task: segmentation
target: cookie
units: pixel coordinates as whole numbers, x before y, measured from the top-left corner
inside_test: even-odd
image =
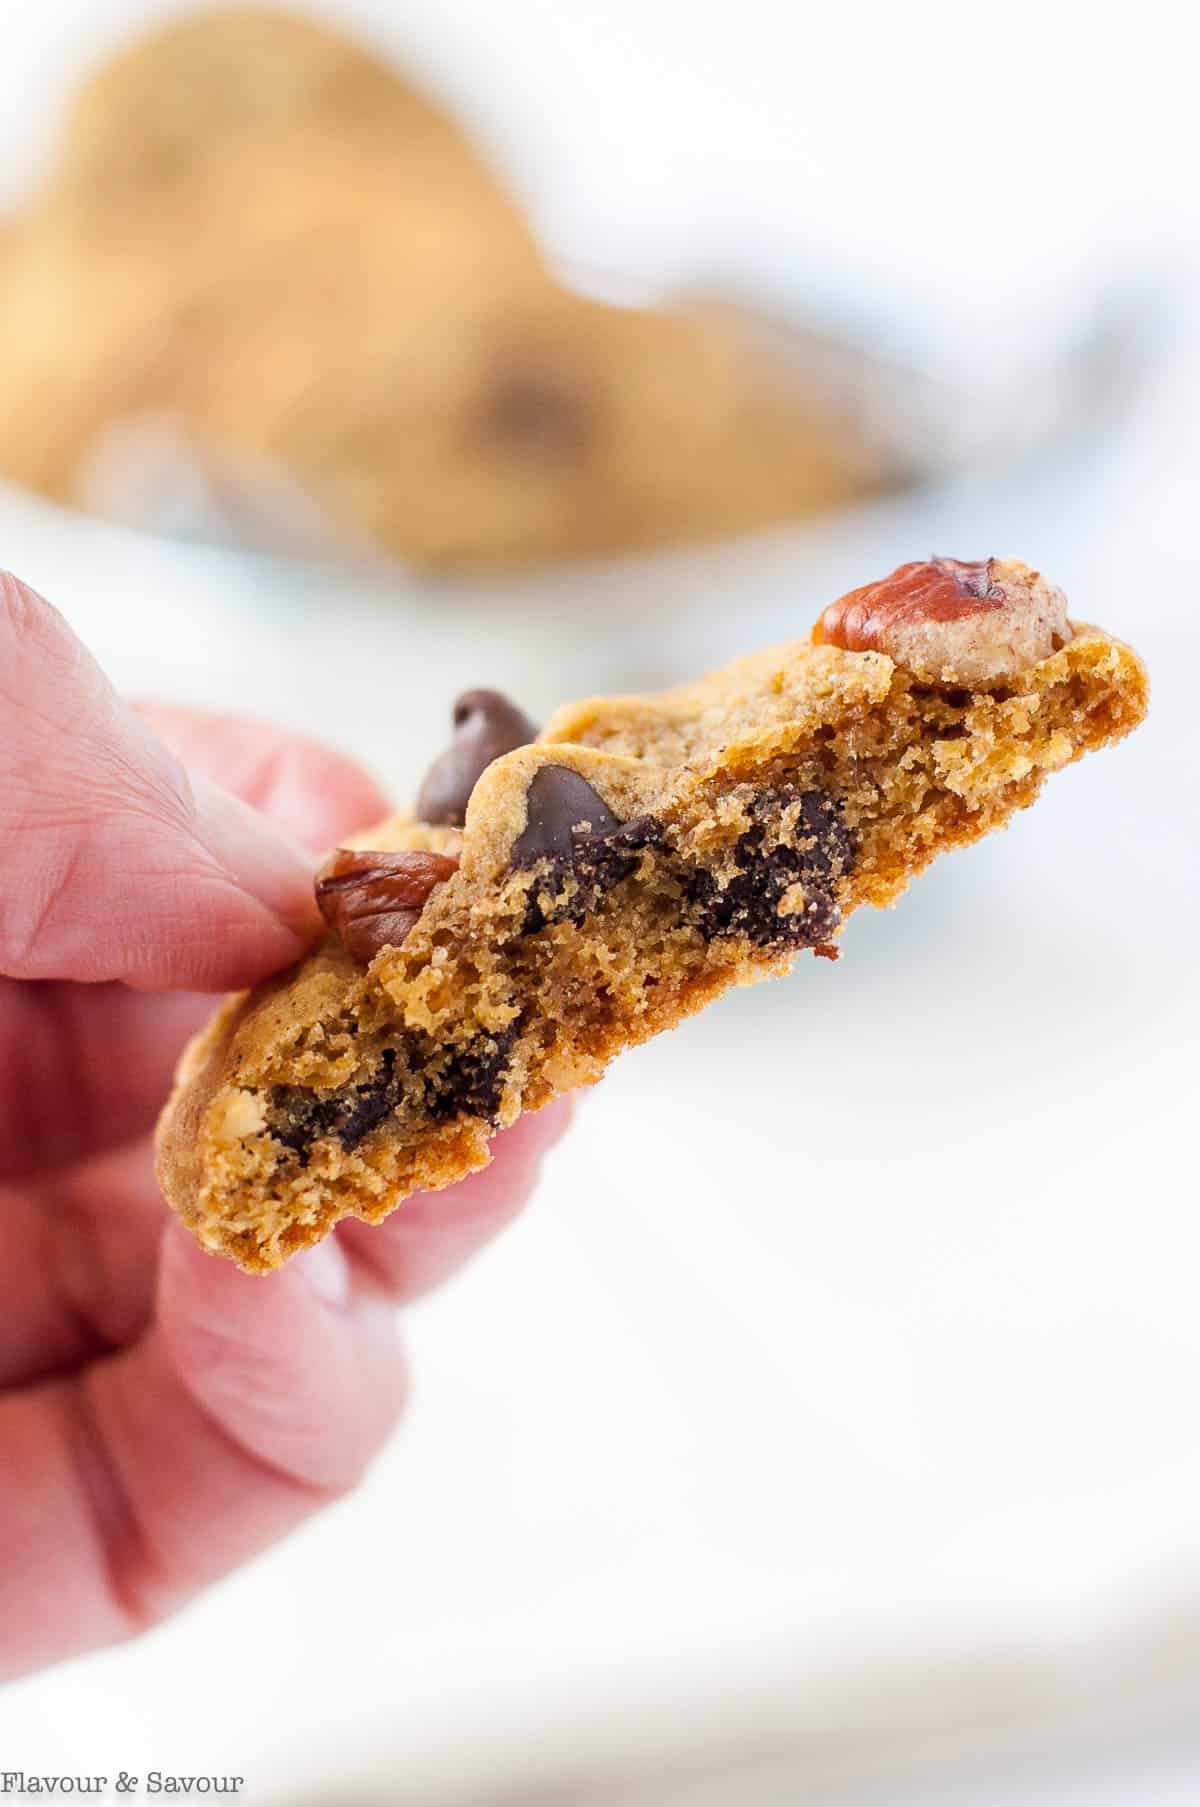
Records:
[[[526,221],[455,121],[377,57],[330,29],[284,13],[219,8],[163,25],[99,69],[74,101],[44,190],[22,226],[25,245],[5,276],[6,330],[0,349],[0,471],[57,499],[154,530],[194,516],[197,490],[216,492],[212,531],[262,543],[388,552],[419,568],[482,570],[715,537],[810,513],[887,484],[897,474],[886,450],[760,323],[734,308],[618,309],[573,293],[551,275]]]
[[[167,421],[205,464],[259,473],[262,452],[317,372],[345,365],[360,337],[370,363],[389,316],[421,318],[466,292],[516,293],[548,281],[529,228],[457,124],[382,60],[331,30],[283,13],[221,7],[161,26],[96,72],[74,104],[43,191],[20,224],[21,250],[3,272],[7,330],[0,348],[0,470],[60,500],[91,504],[89,470],[113,430],[123,437],[131,423]],[[110,512],[129,515],[115,494]]]
[[[977,840],[1033,801],[1046,775],[1132,730],[1146,710],[1146,674],[1133,652],[1097,628],[1069,623],[1063,593],[1017,561],[918,562],[831,605],[810,637],[749,656],[689,686],[653,695],[590,699],[561,707],[537,737],[518,709],[488,690],[460,698],[452,746],[432,765],[413,816],[397,817],[334,853],[316,877],[317,896],[329,933],[294,970],[228,1001],[186,1052],[158,1133],[158,1173],[166,1197],[205,1248],[265,1272],[348,1216],[378,1222],[413,1190],[444,1187],[487,1162],[493,1132],[565,1090],[596,1081],[613,1055],[673,1025],[732,986],[786,971],[801,950],[832,957],[844,922],[860,904],[887,905],[937,853]]]
[[[710,539],[830,507],[884,481],[882,458],[839,427],[727,320],[701,318],[685,309],[656,311],[612,307],[548,286],[517,294],[511,285],[501,298],[466,303],[462,294],[432,310],[365,319],[353,345],[330,335],[311,382],[252,421],[262,384],[246,380],[254,363],[268,367],[279,333],[291,338],[298,300],[288,300],[262,319],[259,339],[203,367],[203,405],[209,437],[253,446],[263,460],[288,470],[361,545],[382,546],[425,569],[479,572]],[[296,322],[297,346],[311,344],[309,324]]]
[[[157,27],[110,57],[85,81],[68,108],[47,190],[51,204],[73,209],[95,234],[118,229],[148,204],[194,184],[206,163],[247,160],[264,141],[295,128],[316,129],[365,115],[399,113],[407,133],[458,140],[447,118],[365,49],[316,21],[256,7],[216,6]]]

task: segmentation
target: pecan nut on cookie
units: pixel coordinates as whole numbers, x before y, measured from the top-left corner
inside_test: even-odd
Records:
[[[394,818],[333,855],[316,880],[329,934],[291,973],[229,1000],[185,1053],[159,1132],[159,1175],[167,1198],[204,1246],[256,1271],[270,1269],[348,1216],[377,1222],[414,1190],[446,1186],[487,1162],[493,1132],[565,1090],[595,1081],[615,1054],[673,1025],[735,984],[786,971],[800,950],[833,956],[842,924],[860,904],[887,905],[936,854],[976,840],[1034,801],[1046,775],[1135,728],[1146,710],[1146,675],[1135,653],[1100,629],[1069,622],[1063,593],[1017,561],[935,559],[912,564],[831,604],[811,633],[666,693],[589,699],[562,706],[539,733],[495,691],[467,692],[456,710],[456,737],[421,789],[421,819]]]

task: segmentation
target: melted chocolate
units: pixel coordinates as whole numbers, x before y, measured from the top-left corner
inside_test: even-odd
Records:
[[[395,1053],[385,1049],[377,1072],[369,1080],[322,1095],[302,1087],[278,1086],[272,1095],[271,1135],[299,1155],[301,1164],[306,1163],[312,1142],[328,1137],[336,1137],[345,1151],[350,1153],[399,1105],[401,1090],[395,1071]]]
[[[513,866],[538,864],[539,870],[529,890],[522,933],[532,935],[552,921],[580,921],[610,889],[636,871],[643,848],[663,844],[662,824],[648,814],[622,823],[586,781],[566,767],[544,767],[530,785],[526,826],[513,848]]]
[[[438,1121],[462,1114],[480,1117],[493,1123],[499,1109],[507,1073],[508,1059],[518,1032],[518,1023],[493,1036],[481,1035],[453,1053],[427,1102],[431,1115]]]
[[[706,869],[694,870],[687,889],[693,919],[707,939],[744,934],[759,947],[781,949],[815,947],[828,942],[841,917],[835,898],[836,881],[850,869],[854,847],[835,800],[821,791],[801,795],[794,787],[786,786],[761,798],[756,813],[764,817],[798,800],[801,804],[789,839],[781,840],[774,822],[759,821],[740,836],[734,847],[735,875],[721,883]],[[787,915],[778,911],[785,894],[796,884],[804,890],[804,908]]]
[[[620,829],[621,823],[590,784],[577,772],[565,766],[543,766],[535,774],[528,788],[526,824],[512,847],[512,864],[516,867],[529,865],[546,856],[570,855],[576,847],[586,841]]]

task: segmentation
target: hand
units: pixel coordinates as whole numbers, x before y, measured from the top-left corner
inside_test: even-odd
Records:
[[[386,803],[359,769],[314,743],[254,724],[167,708],[136,713],[123,705],[56,611],[13,579],[0,578],[0,1678],[140,1631],[354,1485],[395,1422],[406,1388],[393,1307],[446,1278],[518,1209],[563,1115],[548,1109],[499,1137],[494,1165],[450,1190],[411,1198],[380,1228],[351,1223],[265,1280],[204,1254],[166,1212],[153,1181],[148,1136],[181,1041],[211,1005],[191,994],[255,982],[299,956],[316,928],[307,846],[316,851],[386,812]]]

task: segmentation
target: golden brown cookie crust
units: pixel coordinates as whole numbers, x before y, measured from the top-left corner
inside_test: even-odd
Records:
[[[1133,729],[1146,709],[1145,671],[1132,651],[1098,628],[1066,623],[1060,648],[973,688],[915,678],[886,654],[798,640],[742,659],[698,682],[656,695],[588,699],[561,707],[534,742],[497,757],[473,783],[461,828],[398,817],[354,841],[360,849],[438,853],[420,915],[364,966],[332,935],[292,972],[230,1002],[187,1053],[159,1131],[159,1174],[168,1199],[205,1246],[262,1272],[350,1215],[376,1222],[413,1190],[442,1187],[485,1163],[493,1131],[565,1090],[595,1081],[614,1054],[671,1026],[731,986],[787,970],[801,949],[830,954],[844,920],[861,904],[887,905],[936,854],[978,839],[1033,801],[1046,775]],[[1041,578],[1013,560],[1003,565],[1004,605],[1040,607]]]

